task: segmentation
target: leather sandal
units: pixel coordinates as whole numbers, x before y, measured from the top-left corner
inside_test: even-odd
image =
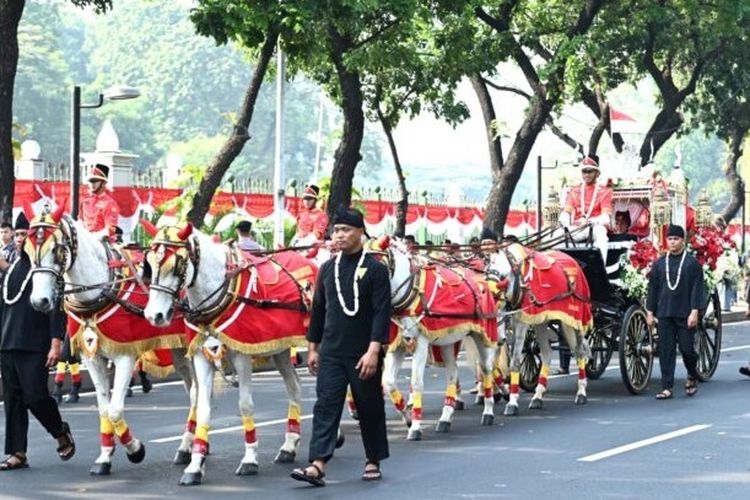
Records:
[[[670,389],[665,389],[659,393],[656,394],[655,398],[658,400],[664,400],[671,399],[673,396],[673,391]]]
[[[27,468],[29,467],[28,461],[26,455],[20,452],[17,452],[7,457],[3,462],[0,462],[0,471],[4,471]]]
[[[698,382],[697,380],[692,378],[688,378],[685,387],[686,394],[689,398],[693,396],[697,393],[698,389]]]
[[[58,439],[63,438],[64,442],[57,448],[58,455],[62,461],[67,461],[71,459],[74,455],[76,451],[76,446],[69,426],[67,422],[63,422],[62,431]]]
[[[379,463],[375,462],[368,462],[365,464],[365,468],[361,478],[365,481],[376,481],[382,479],[382,474]],[[373,468],[369,466],[375,466]]]
[[[325,474],[316,464],[312,463],[304,468],[296,468],[290,473],[290,477],[296,480],[306,482],[317,487],[322,487],[326,484],[324,480]],[[315,476],[308,472],[311,468],[318,472]]]

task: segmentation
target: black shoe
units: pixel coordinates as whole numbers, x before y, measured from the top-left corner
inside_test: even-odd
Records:
[[[140,372],[140,378],[142,386],[142,392],[146,394],[150,392],[151,391],[153,387],[152,383],[148,378],[146,372]]]
[[[750,366],[744,366],[740,368],[739,369],[739,373],[746,376],[750,377]]]

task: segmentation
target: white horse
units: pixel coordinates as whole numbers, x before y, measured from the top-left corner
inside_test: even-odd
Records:
[[[520,370],[524,354],[524,339],[527,332],[533,332],[540,348],[542,364],[538,382],[529,406],[532,409],[541,409],[546,391],[552,354],[550,342],[556,339],[557,333],[549,327],[550,322],[556,322],[577,360],[578,374],[575,404],[585,404],[587,400],[587,385],[586,364],[591,353],[585,336],[592,324],[592,317],[589,287],[581,268],[573,258],[559,251],[539,252],[514,243],[500,249],[491,255],[487,273],[503,283],[505,288],[504,313],[512,315],[515,338],[510,363],[511,380],[510,389],[510,399],[503,414],[510,416],[518,415]]]
[[[108,475],[111,471],[111,458],[115,450],[115,434],[125,448],[129,460],[134,463],[140,463],[145,457],[145,445],[133,436],[124,418],[124,401],[136,361],[141,353],[158,348],[173,348],[172,358],[175,369],[182,378],[191,401],[190,416],[174,461],[181,464],[189,455],[193,435],[196,395],[191,368],[185,357],[184,338],[181,328],[166,335],[150,326],[143,318],[138,316],[139,307],[131,301],[145,302],[145,296],[139,297],[132,262],[125,266],[132,273],[126,278],[117,270],[117,265],[124,263],[108,243],[97,239],[80,223],[62,215],[63,204],[53,213],[45,213],[32,219],[26,250],[31,257],[33,290],[30,298],[33,308],[48,313],[61,298],[60,293],[64,286],[66,309],[69,315],[68,333],[71,337],[71,348],[83,351],[83,358],[95,387],[100,421],[101,451],[90,470],[91,475]],[[109,360],[113,361],[115,372],[111,396],[107,365]]]
[[[239,407],[244,429],[244,455],[235,473],[239,475],[254,475],[258,473],[258,444],[256,439],[252,390],[253,356],[272,357],[283,379],[289,398],[287,433],[284,442],[275,458],[276,463],[289,463],[295,460],[300,440],[301,381],[290,359],[290,347],[305,342],[301,316],[307,314],[302,303],[303,291],[298,284],[292,289],[298,304],[272,297],[256,299],[264,290],[264,270],[276,269],[276,280],[291,278],[290,273],[266,258],[246,256],[247,262],[236,262],[231,250],[189,225],[182,229],[174,227],[163,228],[155,236],[147,261],[150,265],[153,277],[145,313],[147,319],[155,326],[166,325],[171,318],[178,295],[185,289],[189,312],[185,322],[193,337],[189,349],[197,379],[198,389],[197,428],[190,464],[185,468],[180,485],[199,485],[205,474],[214,372],[226,354],[236,370],[239,381]],[[238,335],[251,337],[264,328],[276,329],[277,339],[266,342],[232,336],[228,330],[248,321],[252,324],[242,326]],[[285,324],[270,325],[272,314],[280,315],[295,312],[294,320]],[[305,260],[312,271],[313,284],[317,267]],[[295,253],[291,258],[303,259]]]
[[[392,241],[389,246],[380,245],[391,274],[392,302],[395,320],[399,323],[402,338],[413,350],[411,378],[412,411],[410,415],[405,401],[397,385],[398,373],[408,352],[402,344],[388,350],[385,361],[383,376],[383,384],[396,408],[409,428],[407,440],[420,440],[422,436],[422,395],[424,388],[424,374],[431,346],[439,347],[446,370],[447,385],[442,413],[436,428],[438,432],[449,432],[456,405],[458,388],[457,366],[455,346],[467,337],[476,344],[482,370],[484,397],[484,409],[481,421],[483,425],[492,425],[494,421],[494,401],[492,391],[493,376],[494,346],[487,342],[486,332],[475,324],[468,314],[451,318],[450,313],[430,311],[441,287],[452,285],[440,283],[440,276],[433,280],[433,288],[424,290],[426,269],[421,266],[414,266],[407,248],[400,241]],[[461,326],[447,328],[444,332],[435,334],[426,324],[429,319],[438,320],[442,317],[449,319],[461,320]],[[440,267],[437,272],[448,273],[445,267]],[[461,296],[467,290],[462,288]],[[463,297],[454,296],[457,301]],[[463,327],[471,322],[471,327]]]

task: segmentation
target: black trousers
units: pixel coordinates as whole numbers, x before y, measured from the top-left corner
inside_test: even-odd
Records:
[[[671,390],[674,385],[674,379],[676,360],[676,345],[678,345],[689,376],[698,379],[697,367],[698,355],[695,349],[695,337],[696,329],[687,329],[687,318],[669,318],[658,318],[658,326],[659,342],[658,351],[661,374],[662,388]]]
[[[5,416],[5,454],[10,455],[17,452],[26,452],[29,421],[29,410],[52,437],[59,437],[62,432],[62,419],[56,402],[49,394],[47,383],[48,379],[48,369],[45,365],[47,357],[46,353],[18,351],[3,351],[0,356]]]
[[[376,373],[367,380],[361,380],[355,366],[360,358],[321,356],[316,386],[317,399],[313,411],[313,428],[309,451],[309,460],[322,459],[327,462],[333,455],[342,412],[346,396],[347,386],[351,386],[352,392],[359,416],[359,423],[367,461],[378,462],[389,456],[384,403],[382,388],[382,356]]]

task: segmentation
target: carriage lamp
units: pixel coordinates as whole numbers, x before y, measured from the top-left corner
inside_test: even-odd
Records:
[[[709,199],[706,190],[702,190],[701,194],[695,210],[695,222],[698,227],[705,227],[712,224],[713,217],[713,213]]]
[[[651,204],[651,228],[658,228],[666,224],[671,223],[671,218],[672,214],[671,205],[669,198],[659,191],[653,197]]]
[[[557,227],[559,220],[559,216],[562,209],[558,193],[553,189],[548,193],[547,199],[543,208],[544,222],[545,227]]]

